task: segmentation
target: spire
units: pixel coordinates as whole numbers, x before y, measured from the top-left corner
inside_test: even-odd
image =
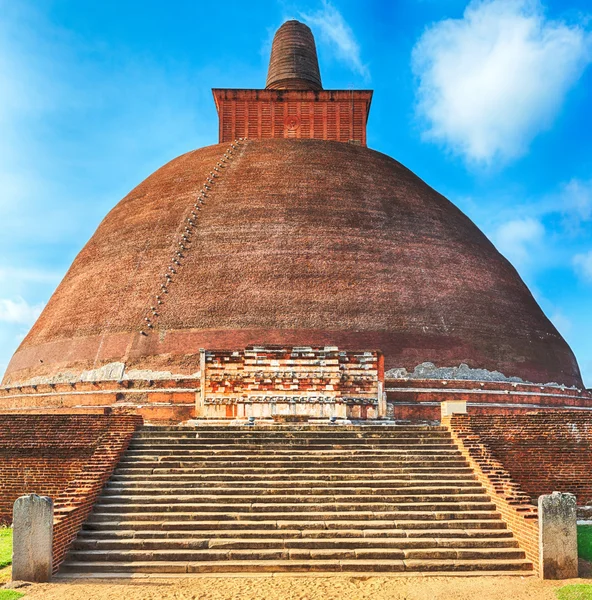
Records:
[[[308,26],[296,20],[289,20],[284,23],[275,34],[272,47],[266,86],[267,89],[314,90],[322,90],[322,86],[314,38],[312,32]]]

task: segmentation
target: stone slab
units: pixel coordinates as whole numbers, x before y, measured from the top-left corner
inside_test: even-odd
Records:
[[[49,498],[31,494],[17,499],[14,504],[13,521],[13,553],[12,576],[13,581],[46,582],[51,579],[52,571],[53,524],[54,510],[53,501]]]
[[[538,501],[539,527],[540,575],[543,579],[569,579],[578,577],[577,523],[576,510],[576,498],[573,494],[554,492],[552,494],[540,496]]]
[[[444,418],[452,415],[453,414],[467,414],[467,405],[466,401],[462,400],[449,400],[441,402],[441,416]]]

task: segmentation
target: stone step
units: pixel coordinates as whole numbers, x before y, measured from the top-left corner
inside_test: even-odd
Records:
[[[411,574],[430,572],[451,572],[471,574],[477,572],[484,575],[499,572],[512,574],[518,572],[527,574],[532,571],[532,564],[524,559],[504,560],[461,560],[457,559],[423,560],[393,560],[374,559],[370,560],[304,560],[268,561],[246,560],[234,561],[168,562],[164,561],[134,562],[72,562],[64,564],[60,572],[64,574],[107,574],[111,575],[133,573],[164,573],[173,574],[224,573],[291,572],[330,572],[353,573],[382,572],[407,572]]]
[[[72,546],[74,551],[96,550],[100,551],[123,550],[163,550],[228,549],[276,549],[345,549],[386,548],[403,550],[416,549],[426,550],[431,549],[516,549],[518,544],[512,539],[448,538],[441,539],[427,538],[412,539],[404,538],[387,538],[383,536],[375,538],[369,537],[358,538],[354,537],[312,538],[235,538],[201,537],[185,538],[103,539],[79,537]]]
[[[124,475],[115,473],[110,480],[110,484],[127,486],[138,485],[177,485],[190,486],[198,483],[210,486],[222,487],[239,484],[241,488],[267,486],[281,487],[316,486],[348,486],[365,487],[377,485],[393,487],[399,487],[421,485],[448,485],[473,486],[477,484],[474,473],[457,475],[453,473],[442,475],[428,473],[388,475],[370,473],[327,475],[329,474],[309,473],[306,477],[290,475],[275,474],[267,476],[263,474],[254,475],[250,474],[227,475],[223,476],[219,474],[191,474],[169,473],[128,474]]]
[[[318,549],[238,549],[182,549],[166,550],[162,549],[152,550],[111,550],[107,552],[99,550],[72,550],[69,554],[69,559],[75,562],[95,562],[103,560],[111,562],[152,561],[208,561],[231,560],[282,560],[295,559],[299,560],[322,559],[338,560],[357,559],[416,559],[462,559],[466,560],[515,559],[524,559],[524,551],[514,548],[451,548],[405,549],[383,547],[346,549],[342,548]]]
[[[174,460],[223,463],[228,462],[244,464],[254,462],[284,463],[293,460],[299,462],[315,462],[321,465],[333,462],[354,462],[367,461],[371,462],[394,461],[427,461],[435,464],[441,461],[456,461],[467,460],[460,452],[451,450],[436,450],[424,452],[393,450],[379,452],[367,453],[350,451],[344,452],[338,450],[332,451],[327,450],[312,452],[273,452],[241,453],[224,451],[217,453],[200,450],[160,450],[152,448],[144,450],[128,450],[124,458],[132,461],[145,460]]]
[[[332,571],[337,572],[501,572],[529,574],[532,566],[445,428],[420,427],[299,425],[281,426],[203,426],[198,427],[144,427],[136,434],[78,536],[61,571],[65,574],[199,573]]]
[[[334,503],[338,506],[342,504],[354,504],[356,507],[365,504],[387,503],[394,506],[412,504],[450,504],[461,503],[463,507],[479,503],[479,507],[485,503],[489,506],[493,506],[487,495],[483,493],[478,494],[402,495],[385,494],[321,495],[309,494],[302,493],[289,495],[284,493],[277,494],[267,493],[261,495],[253,494],[222,495],[210,494],[179,494],[174,496],[150,494],[146,495],[133,495],[104,493],[101,497],[99,506],[110,504],[143,506],[148,505],[195,505],[210,504],[223,506],[229,504],[250,504],[257,505],[261,503],[288,505],[297,505],[305,503],[310,503],[320,506],[330,503]]]
[[[370,472],[340,473],[320,473],[308,472],[306,476],[281,473],[268,474],[264,473],[252,473],[246,472],[229,474],[211,473],[152,473],[140,473],[132,472],[125,474],[120,473],[116,470],[110,481],[117,482],[149,481],[174,482],[181,481],[186,482],[204,481],[210,483],[214,482],[220,484],[239,482],[243,485],[265,482],[271,484],[276,482],[293,483],[314,481],[324,483],[349,485],[353,482],[397,481],[422,482],[470,482],[475,485],[476,478],[473,472],[459,474],[453,471],[444,473],[425,471],[418,473],[387,474]]]
[[[164,531],[202,531],[214,529],[218,531],[231,531],[234,535],[236,531],[272,530],[279,531],[298,529],[304,535],[320,532],[363,530],[389,530],[394,529],[405,532],[409,535],[414,535],[416,531],[464,531],[470,534],[480,535],[484,531],[496,532],[508,530],[506,525],[500,518],[480,518],[476,517],[463,519],[415,519],[411,518],[401,519],[377,519],[365,514],[361,519],[352,520],[350,512],[339,520],[331,519],[306,520],[299,523],[293,520],[259,519],[255,520],[243,519],[239,520],[231,519],[213,521],[193,518],[181,520],[150,520],[117,518],[117,515],[107,514],[103,518],[95,519],[96,514],[92,514],[82,528],[87,531],[130,530],[140,532],[158,529]]]
[[[259,458],[280,458],[291,457],[313,459],[324,456],[331,457],[354,458],[367,457],[379,460],[387,456],[395,458],[403,458],[412,456],[420,458],[444,458],[449,457],[456,458],[462,454],[453,445],[429,447],[393,447],[357,449],[336,444],[317,448],[272,448],[263,444],[259,447],[249,448],[239,446],[232,448],[213,448],[207,444],[197,445],[188,446],[160,446],[151,445],[144,448],[135,446],[129,446],[130,456],[140,456],[146,454],[157,454],[162,457],[170,454],[200,457],[222,457],[237,458],[237,460],[247,460]]]
[[[263,473],[278,474],[284,473],[288,475],[295,473],[348,473],[371,472],[375,474],[383,474],[413,471],[419,473],[433,473],[437,471],[445,475],[452,473],[472,473],[470,468],[465,461],[442,461],[438,464],[432,464],[421,461],[371,463],[361,460],[355,463],[326,463],[321,467],[312,463],[288,463],[284,465],[260,463],[256,462],[250,463],[248,470],[244,465],[227,463],[219,464],[215,462],[171,461],[165,458],[161,461],[141,462],[131,462],[123,461],[116,467],[116,472],[146,470],[152,471],[166,469],[176,472],[183,471],[198,471],[206,474],[214,472],[224,473],[251,474],[255,475]]]
[[[174,452],[190,452],[207,456],[226,455],[259,456],[315,456],[327,455],[358,456],[375,455],[381,458],[384,454],[403,455],[439,455],[459,452],[452,442],[433,444],[395,444],[378,446],[369,444],[354,445],[348,444],[326,444],[311,446],[302,446],[274,444],[258,444],[221,446],[213,446],[206,443],[193,442],[185,444],[157,444],[149,442],[144,445],[133,443],[129,447],[131,452],[138,452],[155,451],[159,453]]]
[[[458,450],[452,439],[449,437],[420,438],[415,437],[399,438],[375,438],[366,440],[362,438],[336,438],[294,439],[278,438],[274,439],[256,438],[249,439],[235,438],[223,438],[213,441],[203,438],[140,438],[134,437],[130,442],[130,447],[135,450],[143,450],[154,448],[161,450],[198,450],[205,451],[209,448],[213,453],[230,451],[241,452],[261,452],[268,448],[272,451],[281,452],[292,450],[296,452],[334,451],[339,450],[354,452],[360,452],[379,453],[387,451],[429,451]]]
[[[189,475],[193,474],[200,475],[214,474],[218,476],[237,475],[247,476],[258,475],[309,475],[319,471],[313,467],[280,467],[276,468],[254,467],[247,469],[243,467],[226,468],[213,466],[194,467],[189,463],[183,467],[181,462],[178,466],[162,464],[150,466],[151,467],[126,465],[117,467],[115,471],[116,475],[151,474],[170,474]],[[387,467],[381,468],[372,468],[372,475],[376,476],[385,475],[404,475],[433,474],[435,468],[419,466],[399,467]],[[326,475],[354,475],[367,474],[369,470],[361,466],[354,467],[325,466],[322,472]],[[438,467],[438,475],[449,474],[468,476],[473,473],[469,466]]]
[[[177,447],[181,446],[186,449],[211,450],[233,450],[241,452],[272,450],[286,450],[291,448],[298,451],[311,450],[311,451],[338,450],[352,451],[363,448],[373,451],[391,450],[431,450],[454,449],[453,440],[442,438],[422,440],[374,440],[370,441],[360,440],[336,440],[332,441],[326,440],[312,440],[308,443],[302,442],[294,442],[290,443],[278,441],[269,441],[261,440],[249,442],[245,441],[230,443],[224,440],[213,444],[205,440],[188,440],[185,444],[180,440],[175,443]],[[157,440],[149,440],[150,447],[156,448],[161,447]],[[171,442],[167,442],[165,446],[172,446]]]
[[[511,532],[506,529],[413,529],[406,530],[396,529],[274,529],[255,529],[250,530],[240,529],[240,539],[323,539],[374,538],[417,539],[447,539],[504,540],[510,545],[517,545]],[[84,526],[79,535],[79,540],[109,540],[130,539],[143,540],[157,538],[163,540],[206,538],[225,539],[237,537],[237,528],[229,529],[204,530],[126,529],[91,529]]]
[[[248,495],[260,497],[299,496],[311,496],[315,497],[328,495],[354,498],[359,499],[374,496],[389,496],[395,498],[418,498],[430,496],[461,496],[466,499],[470,496],[478,496],[487,498],[482,488],[478,486],[468,487],[446,486],[398,487],[333,488],[325,487],[318,487],[314,488],[302,487],[294,489],[290,487],[263,487],[259,486],[255,488],[233,487],[226,488],[200,487],[195,485],[168,487],[151,486],[149,484],[143,487],[133,487],[117,485],[109,485],[104,489],[103,498],[124,497],[139,497],[164,498],[171,502],[171,497],[204,496],[220,497],[243,496]]]
[[[252,521],[264,520],[287,521],[326,521],[351,520],[355,516],[358,521],[368,520],[400,520],[404,521],[415,520],[429,521],[452,520],[462,521],[467,520],[497,520],[501,518],[498,513],[485,510],[477,511],[470,511],[459,507],[455,510],[446,511],[429,509],[424,511],[417,510],[397,511],[382,511],[357,509],[341,511],[329,510],[325,512],[313,511],[303,511],[301,506],[297,506],[299,510],[279,512],[276,505],[272,505],[269,510],[256,511],[252,510],[243,512],[234,510],[201,512],[197,514],[193,511],[189,512],[173,511],[159,512],[144,510],[136,512],[115,507],[107,505],[93,512],[90,517],[91,522],[122,520],[129,521],[140,521],[147,520],[164,522],[168,520],[183,521],[208,521],[211,526],[212,521],[240,521],[246,518]]]
[[[280,460],[259,458],[255,459],[231,460],[227,458],[223,460],[196,458],[189,456],[180,456],[164,455],[162,456],[127,456],[118,464],[118,468],[147,467],[157,467],[176,468],[183,467],[229,469],[244,469],[247,463],[249,471],[256,469],[279,469],[284,468],[315,469],[319,470],[327,468],[359,468],[363,465],[370,469],[375,469],[425,467],[436,468],[467,467],[467,461],[463,458],[420,458],[413,456],[402,458],[384,457],[380,460],[370,460],[362,457],[354,459],[346,459],[334,457],[321,457],[317,459],[287,458]]]
[[[128,503],[108,503],[102,498],[95,504],[95,510],[103,513],[112,512],[122,514],[130,512],[135,513],[149,511],[194,513],[198,514],[205,513],[233,512],[240,513],[290,512],[323,513],[359,511],[387,512],[464,511],[495,511],[495,506],[491,501],[481,502],[462,502],[458,501],[442,502],[420,502],[416,501],[396,503],[378,499],[370,502],[338,502],[331,500],[323,502],[314,497],[307,501],[281,502],[273,502],[268,498],[253,501],[251,497],[243,502],[226,503],[211,501],[178,502],[161,504],[151,502],[149,498],[143,503],[137,503],[134,498]]]

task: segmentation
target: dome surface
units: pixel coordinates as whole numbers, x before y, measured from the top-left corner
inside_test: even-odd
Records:
[[[11,361],[3,383],[93,368],[118,360],[133,368],[189,373],[199,370],[199,349],[238,349],[253,344],[331,345],[346,349],[378,349],[384,352],[386,369],[401,367],[411,370],[427,360],[443,367],[466,364],[533,381],[582,385],[579,369],[570,348],[548,320],[513,267],[462,212],[398,162],[378,152],[352,144],[313,140],[275,139],[243,142],[217,181],[199,214],[196,228],[158,308],[153,330],[142,336],[146,315],[176,249],[176,240],[200,188],[229,145],[221,144],[186,153],[157,170],[112,209],[77,258]]]

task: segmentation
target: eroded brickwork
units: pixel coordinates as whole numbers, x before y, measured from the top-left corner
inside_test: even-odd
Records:
[[[113,415],[0,415],[0,522],[11,523],[13,502],[21,495],[32,493],[50,496],[55,502],[54,536],[54,569],[58,568],[71,542],[91,510],[99,493],[126,449],[136,428],[142,424],[142,418],[135,416]]]
[[[453,415],[442,420],[442,424],[448,427],[455,442],[473,470],[479,482],[483,485],[495,506],[525,552],[537,571],[539,563],[538,528],[537,508],[531,502],[529,495],[524,492],[504,463],[497,459],[485,441],[470,428],[473,417],[467,415]],[[543,437],[544,433],[539,430],[539,436]]]
[[[310,416],[327,416],[322,406],[338,404],[347,407],[342,416],[376,417],[380,381],[383,371],[381,353],[374,351],[345,351],[335,347],[292,347],[252,346],[240,351],[204,351],[203,393],[202,410],[204,416],[235,417],[250,413],[236,405],[266,405],[269,414],[261,410],[256,416],[273,416],[278,406],[307,405]]]
[[[55,414],[139,414],[148,422],[180,423],[195,417],[196,400],[200,392],[200,380],[198,372],[194,377],[153,380],[130,379],[30,385],[0,388],[0,414],[34,413]],[[387,416],[400,420],[437,422],[440,418],[440,402],[447,399],[466,400],[470,414],[503,414],[509,417],[541,409],[571,411],[573,407],[592,412],[592,396],[588,390],[503,382],[449,381],[431,380],[400,380],[386,379],[385,386],[388,398]],[[354,416],[361,417],[363,409],[354,407]],[[195,368],[199,369],[199,353],[195,359]],[[228,416],[239,416],[230,409]]]
[[[578,506],[592,505],[592,480],[590,476],[592,469],[592,416],[586,411],[541,412],[514,415],[510,418],[503,415],[453,415],[451,422],[454,433],[467,442],[478,443],[486,448],[492,464],[501,464],[509,477],[526,493],[533,503],[543,494],[548,494],[554,491],[568,492],[576,495]]]
[[[387,393],[389,413],[392,417],[401,420],[440,421],[440,402],[447,400],[458,400],[465,401],[471,415],[488,414],[504,415],[509,419],[513,419],[516,415],[528,413],[541,409],[562,410],[570,411],[575,407],[592,413],[592,393],[588,390],[555,385],[541,385],[513,382],[428,379],[385,379],[385,388]]]

